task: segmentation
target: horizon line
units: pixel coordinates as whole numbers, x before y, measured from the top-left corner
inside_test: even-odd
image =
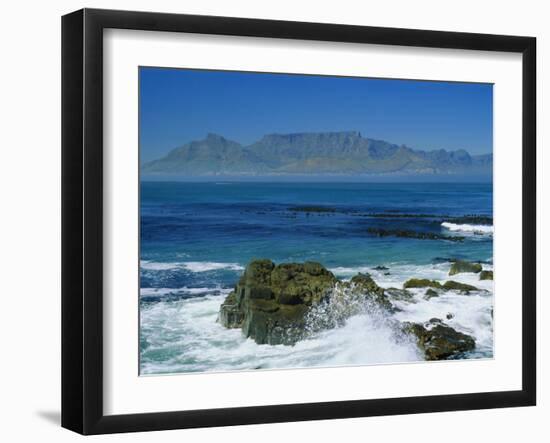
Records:
[[[217,182],[240,183],[272,183],[276,184],[285,183],[289,184],[293,183],[328,184],[332,183],[351,184],[365,183],[372,184],[386,184],[390,183],[397,184],[432,184],[436,183],[445,184],[493,184],[493,174],[456,175],[452,176],[434,175],[429,176],[425,175],[377,176],[324,176],[319,174],[310,176],[294,176],[290,175],[278,176],[278,179],[272,176],[240,176],[222,175],[218,176],[206,175],[198,176],[167,174],[144,174],[140,173],[139,180],[140,183],[156,183],[160,182],[169,183],[176,183],[180,182],[193,183],[213,183]]]

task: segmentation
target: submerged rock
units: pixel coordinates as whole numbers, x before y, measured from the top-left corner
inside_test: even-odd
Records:
[[[395,300],[412,303],[416,303],[416,300],[414,298],[414,294],[406,289],[401,289],[391,287],[393,288],[387,288],[385,291],[388,296],[393,300]]]
[[[426,300],[430,300],[430,299],[435,297],[439,297],[439,293],[433,289],[432,288],[428,288],[423,298]]]
[[[493,280],[493,271],[484,270],[480,272],[479,280]]]
[[[227,328],[241,328],[244,335],[253,339],[259,344],[282,344],[291,345],[304,338],[313,330],[325,327],[335,327],[350,316],[356,314],[368,304],[377,306],[377,308],[391,311],[393,307],[383,288],[379,287],[369,274],[358,274],[348,282],[341,282],[329,271],[320,264],[315,262],[274,264],[271,260],[253,260],[246,268],[235,288],[226,298],[220,307],[218,321]],[[332,319],[318,318],[315,325],[307,324],[313,316],[324,317],[320,313],[331,311]]]
[[[482,270],[482,266],[478,263],[474,263],[462,260],[457,260],[453,262],[453,263],[450,269],[449,274],[451,276],[460,273],[480,273]]]
[[[462,353],[470,351],[475,348],[475,338],[457,331],[441,321],[442,320],[434,318],[423,324],[407,322],[402,325],[402,329],[405,333],[413,335],[416,338],[417,344],[424,353],[426,360],[441,360],[458,357]]]
[[[397,237],[418,239],[429,240],[447,240],[451,241],[460,242],[464,241],[465,237],[461,236],[452,236],[444,235],[436,233],[415,231],[407,230],[403,230],[376,228],[368,228],[367,231],[369,233],[375,235],[379,237],[386,237],[390,236]]]
[[[336,209],[330,207],[320,206],[296,206],[288,208],[290,211],[295,212],[316,213],[335,213]]]

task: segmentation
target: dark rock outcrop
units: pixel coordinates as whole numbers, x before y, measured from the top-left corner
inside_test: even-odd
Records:
[[[315,328],[333,327],[348,317],[356,313],[367,304],[373,305],[380,309],[391,311],[393,307],[383,288],[379,287],[369,274],[358,274],[348,282],[341,282],[329,271],[320,264],[315,262],[274,264],[271,260],[253,260],[247,267],[236,286],[221,305],[218,320],[226,328],[241,328],[244,335],[253,339],[259,344],[284,344],[291,345],[302,339]],[[314,325],[308,324],[308,316],[314,308],[325,307],[332,312],[332,318],[321,321]]]
[[[423,324],[406,322],[402,326],[403,331],[414,336],[418,346],[424,353],[426,360],[439,360],[450,359],[459,357],[462,353],[470,351],[475,348],[475,338],[457,331],[444,323],[439,319],[434,318]]]
[[[227,297],[220,308],[219,322],[227,328],[241,328],[245,336],[253,338],[258,344],[292,344],[301,339],[305,330],[305,316],[309,307],[322,301],[330,292],[337,282],[336,277],[319,263],[309,262],[301,264],[291,263],[276,266],[271,260],[253,260],[247,267],[235,288]]]
[[[484,270],[480,272],[479,280],[493,280],[493,271]]]
[[[480,273],[482,270],[482,266],[478,263],[474,263],[462,260],[456,260],[452,265],[449,272],[450,276],[460,273]]]

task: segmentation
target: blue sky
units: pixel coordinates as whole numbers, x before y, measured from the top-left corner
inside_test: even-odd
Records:
[[[364,137],[380,139],[418,149],[429,150],[443,148],[448,150],[465,149],[472,154],[492,152],[492,85],[482,84],[335,77],[192,70],[141,67],[140,72],[140,153],[142,162],[161,157],[169,151],[190,141],[204,138],[207,133],[216,133],[243,144],[248,144],[269,133],[313,132],[359,130]]]

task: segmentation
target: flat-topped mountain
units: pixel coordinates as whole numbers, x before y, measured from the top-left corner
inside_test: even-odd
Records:
[[[171,151],[164,157],[142,165],[142,173],[148,175],[163,175],[167,174],[197,176],[220,175],[261,175],[352,174],[492,174],[493,154],[471,155],[465,150],[448,151],[443,149],[431,151],[415,150],[404,145],[398,145],[383,141],[364,137],[357,131],[343,132],[302,133],[288,134],[268,134],[250,145],[245,146],[215,134],[208,134],[205,139],[188,143]]]

